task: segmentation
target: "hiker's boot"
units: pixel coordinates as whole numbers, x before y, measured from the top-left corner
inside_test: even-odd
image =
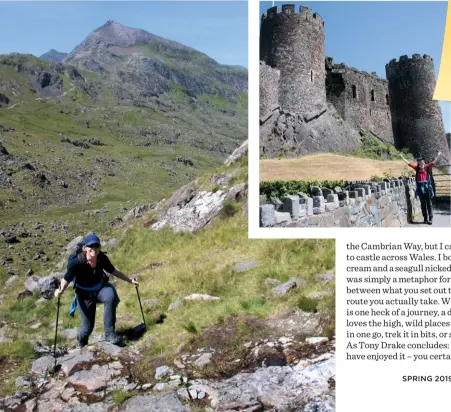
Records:
[[[425,224],[429,224],[429,222],[427,218],[425,216],[423,224],[424,223]]]
[[[428,220],[427,224],[430,225],[434,224],[433,223],[433,221],[432,217]]]
[[[81,337],[80,336],[79,332],[77,335],[77,348],[81,349],[82,348],[88,345],[88,340],[85,336]]]
[[[120,346],[124,346],[125,344],[124,340],[119,336],[115,333],[112,333],[105,336],[105,340],[113,344],[114,345]]]

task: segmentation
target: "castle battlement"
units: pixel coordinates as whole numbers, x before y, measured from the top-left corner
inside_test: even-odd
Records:
[[[304,20],[316,25],[317,27],[322,28],[324,27],[324,22],[321,16],[317,13],[312,13],[312,11],[309,7],[301,6],[296,14],[295,5],[291,4],[285,4],[287,5],[282,5],[282,9],[280,11],[279,7],[275,6],[268,9],[267,12],[262,15],[262,25],[265,21],[269,21],[280,18],[286,18],[287,16],[296,18],[297,22],[301,23]]]
[[[352,71],[354,72],[382,82],[384,83],[388,83],[386,79],[379,77],[376,72],[370,72],[362,71],[354,67],[349,66],[344,63],[334,63],[333,58],[331,57],[326,57],[325,62],[326,70],[333,73],[344,73],[347,71]]]
[[[400,56],[399,61],[396,59],[392,59],[387,65],[386,63],[386,68],[388,67],[392,67],[409,64],[413,62],[421,62],[419,61],[428,62],[433,62],[433,58],[430,56],[425,54],[422,56],[419,54],[413,54],[411,58],[410,58],[406,55]]]

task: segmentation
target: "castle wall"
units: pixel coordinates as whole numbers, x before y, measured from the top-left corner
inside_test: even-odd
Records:
[[[388,82],[374,74],[359,71],[342,64],[333,64],[333,59],[329,58],[326,61],[326,86],[327,100],[333,105],[344,120],[358,130],[362,129],[370,131],[388,143],[394,143],[391,115],[388,99]]]
[[[389,85],[390,103],[395,143],[398,148],[408,147],[414,156],[424,156],[427,162],[432,160],[440,150],[449,163],[450,153],[446,138],[442,115],[439,102],[432,99],[436,83],[433,59],[426,55],[413,54],[412,59],[402,55],[399,60],[393,59],[386,66],[386,73]]]
[[[279,91],[278,93],[280,75],[280,71],[272,68],[264,63],[265,62],[260,62],[260,117],[261,117],[270,112],[279,105]]]
[[[334,64],[332,59],[324,57],[324,23],[318,14],[313,14],[309,8],[301,6],[297,14],[294,5],[283,5],[281,10],[277,7],[272,7],[262,16],[260,40],[260,120],[265,124],[261,139],[273,135],[281,140],[278,145],[291,145],[286,151],[294,155],[299,153],[329,150],[348,152],[349,148],[360,144],[360,140],[349,134],[345,137],[331,129],[326,112],[338,121],[344,120],[348,128],[353,130],[358,137],[358,131],[371,132],[386,142],[394,144],[399,149],[407,148],[416,156],[421,155],[430,161],[441,151],[445,159],[442,163],[451,163],[450,143],[446,136],[439,103],[432,100],[436,82],[432,57],[414,54],[411,59],[403,55],[398,62],[394,59],[386,67],[386,80],[380,78],[374,73],[370,74],[342,64]],[[307,134],[305,125],[286,125],[271,114],[278,105],[287,116],[304,119],[300,122],[309,125]],[[275,154],[276,142],[270,144],[266,142],[264,148]],[[326,102],[334,106],[327,109]]]
[[[278,7],[270,8],[262,17],[260,44],[260,60],[264,61],[270,66],[280,70],[279,96],[279,103],[284,110],[294,113],[300,113],[304,114],[311,111],[316,106],[322,106],[326,103],[324,55],[324,24],[321,17],[317,14],[313,14],[309,8],[301,6],[297,14],[294,5],[283,5],[281,13]]]

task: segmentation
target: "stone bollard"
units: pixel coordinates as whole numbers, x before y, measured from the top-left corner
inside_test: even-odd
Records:
[[[313,211],[313,200],[312,198],[308,198],[307,201],[307,216],[312,216],[314,214]]]
[[[370,196],[371,194],[371,185],[363,185],[362,188],[364,189],[365,193],[366,196]]]
[[[343,207],[349,204],[349,193],[348,191],[344,191],[339,193],[338,192],[339,207]]]
[[[316,186],[311,186],[310,191],[310,192],[312,195],[312,197],[317,196],[323,196],[323,194],[322,189]]]
[[[334,191],[330,189],[324,188],[322,190],[322,194],[325,199],[327,199],[328,195],[334,194]]]
[[[299,205],[299,218],[303,218],[306,217],[307,213],[307,203],[304,203]]]
[[[290,213],[291,218],[295,220],[299,219],[299,207],[300,199],[298,196],[290,195],[284,198],[282,211]]]
[[[260,206],[260,227],[272,227],[276,225],[275,207],[271,204],[267,204],[267,205]]]
[[[387,189],[387,182],[379,182],[378,185],[381,191],[386,191]]]
[[[308,216],[312,216],[313,214],[313,199],[308,197],[305,193],[301,192],[299,196],[300,196],[299,201],[300,201],[300,205],[305,205],[306,215]]]
[[[327,203],[332,203],[336,209],[337,208],[339,207],[339,198],[337,194],[329,194],[327,197]]]
[[[365,194],[365,190],[363,188],[359,187],[355,189],[357,193],[357,196],[361,198],[364,198]]]
[[[323,196],[313,196],[313,214],[320,214],[325,212],[325,201]]]
[[[270,197],[270,203],[274,205],[275,206],[275,210],[278,211],[282,208],[283,204],[283,203],[279,198],[275,197]]]

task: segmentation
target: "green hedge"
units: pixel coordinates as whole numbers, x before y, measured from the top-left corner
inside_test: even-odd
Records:
[[[286,181],[280,180],[274,181],[265,181],[260,183],[260,194],[265,195],[269,198],[274,197],[281,199],[288,195],[296,195],[303,192],[310,196],[310,186],[317,186],[321,188],[326,188],[333,189],[337,186],[342,187],[346,184],[344,180],[305,180],[301,181],[295,180]]]

